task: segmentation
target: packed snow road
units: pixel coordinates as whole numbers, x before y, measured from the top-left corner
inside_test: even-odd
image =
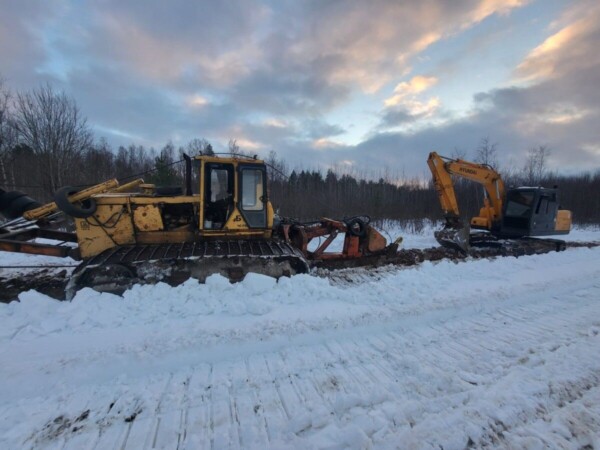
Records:
[[[191,280],[180,286],[138,286],[119,297],[83,289],[71,303],[56,301],[32,291],[20,295],[20,301],[0,306],[0,448],[105,449],[167,448],[171,449],[224,448],[444,448],[600,448],[600,248],[582,248],[544,255],[453,263],[448,261],[380,272],[376,278],[363,277],[363,283],[340,283],[305,275],[278,281],[255,275],[234,286],[215,275],[203,286]]]

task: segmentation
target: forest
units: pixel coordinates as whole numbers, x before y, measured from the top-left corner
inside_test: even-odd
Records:
[[[12,93],[0,80],[0,189],[7,191],[20,190],[41,201],[49,201],[57,189],[66,185],[83,187],[114,178],[125,181],[138,177],[161,186],[182,184],[184,175],[182,155],[214,154],[213,146],[204,138],[192,139],[187,145],[177,147],[170,142],[158,149],[132,144],[114,148],[103,138],[97,138],[74,100],[48,84],[27,92]],[[280,215],[305,220],[324,216],[338,218],[367,214],[374,220],[392,219],[420,224],[424,221],[441,219],[442,213],[431,179],[396,179],[390,176],[373,176],[345,171],[290,167],[274,150],[265,155],[259,154],[268,164],[270,184],[270,198]],[[534,185],[559,187],[561,206],[573,211],[574,222],[581,224],[600,224],[600,170],[572,175],[560,174],[547,169],[551,148],[544,145],[529,149],[522,167],[503,167],[498,163],[499,145],[487,137],[482,137],[477,147],[470,153],[453,150],[449,156],[491,165],[501,172],[507,186]],[[456,188],[462,213],[468,218],[477,212],[482,203],[483,188],[464,180],[456,180]],[[229,142],[228,153],[248,155],[232,138]]]

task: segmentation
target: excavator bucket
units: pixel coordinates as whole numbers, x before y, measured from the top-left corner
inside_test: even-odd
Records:
[[[434,236],[440,245],[446,248],[457,250],[465,254],[468,253],[470,246],[470,226],[458,223],[449,224],[449,223],[441,230],[434,232]]]

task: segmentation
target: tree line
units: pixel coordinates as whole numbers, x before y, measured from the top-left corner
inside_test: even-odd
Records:
[[[11,93],[0,79],[0,188],[6,191],[21,190],[41,201],[49,201],[56,190],[64,185],[87,186],[112,178],[127,181],[138,176],[158,185],[182,185],[185,173],[181,155],[214,154],[213,146],[205,139],[193,139],[187,145],[177,147],[170,142],[158,149],[133,144],[112,148],[104,138],[95,139],[92,130],[73,99],[47,85],[27,92]],[[331,169],[326,171],[292,168],[272,150],[265,159],[268,165],[270,198],[280,215],[306,220],[325,216],[335,218],[368,215],[377,220],[390,219],[405,221],[439,220],[443,217],[432,180],[399,180],[389,175],[373,176],[368,174],[344,173]],[[549,146],[539,146],[529,150],[522,166],[500,168],[507,186],[531,185],[560,186],[561,207],[573,210],[575,222],[586,224],[600,224],[600,196],[585,193],[600,193],[600,171],[570,175],[560,175],[548,170]],[[482,202],[483,187],[459,178],[455,185],[462,213],[468,218],[477,213]],[[455,149],[450,156],[498,167],[498,145],[485,136],[471,153]],[[230,140],[228,152],[245,155],[234,140]],[[196,183],[198,174],[193,175]]]

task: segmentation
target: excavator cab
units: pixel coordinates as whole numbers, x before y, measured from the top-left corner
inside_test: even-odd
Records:
[[[558,189],[535,187],[522,187],[508,190],[506,194],[506,199],[504,206],[501,226],[498,235],[504,237],[541,236],[545,235],[568,234],[570,229],[570,211],[559,210],[558,195]]]

